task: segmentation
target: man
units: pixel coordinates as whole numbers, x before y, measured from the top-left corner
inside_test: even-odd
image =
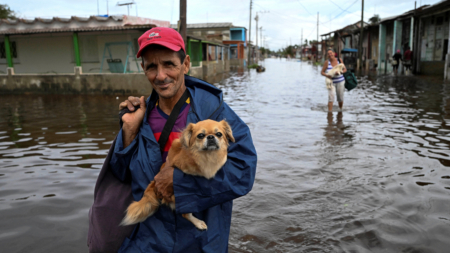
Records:
[[[256,153],[248,127],[231,109],[223,100],[222,91],[201,80],[185,75],[189,71],[190,57],[185,54],[184,40],[173,28],[153,28],[142,35],[138,41],[140,47],[137,56],[142,58],[141,66],[153,88],[151,96],[144,102],[144,97],[138,98],[131,97],[120,104],[120,108],[128,107],[130,112],[122,116],[123,125],[108,156],[96,186],[96,190],[101,188],[103,169],[109,171],[122,182],[131,181],[132,196],[134,200],[140,200],[149,182],[155,179],[157,191],[160,197],[167,198],[174,194],[176,201],[176,208],[174,212],[163,204],[155,214],[136,226],[132,234],[123,240],[123,235],[130,232],[110,231],[116,228],[107,223],[108,231],[104,231],[100,224],[96,221],[96,216],[101,216],[101,210],[108,209],[99,207],[95,202],[99,197],[95,194],[96,199],[90,213],[90,229],[88,243],[100,245],[110,235],[121,234],[117,238],[123,241],[118,252],[227,252],[232,210],[232,200],[248,193],[253,185],[256,169]],[[229,145],[227,162],[214,178],[210,179],[183,174],[178,168],[167,167],[160,168],[165,159],[172,140],[177,136],[188,123],[194,123],[206,119],[221,120],[225,118],[230,125],[236,142]],[[166,119],[187,89],[189,96],[181,109],[162,154],[158,142],[159,137]],[[193,213],[196,217],[205,221],[209,230],[201,231],[180,215],[184,213]],[[106,246],[90,246],[91,252]],[[116,211],[123,217],[124,208]]]

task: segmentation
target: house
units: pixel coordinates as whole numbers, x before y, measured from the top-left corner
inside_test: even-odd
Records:
[[[359,20],[358,22],[348,25],[340,29],[321,35],[322,40],[326,41],[325,45],[327,48],[331,48],[340,55],[342,50],[345,48],[352,48],[356,49],[359,47],[359,43],[361,23]],[[326,50],[322,50],[322,57],[326,57]],[[370,25],[364,21],[364,28]]]
[[[414,69],[417,73],[424,74],[444,75],[444,79],[449,79],[449,54],[448,50],[449,40],[449,31],[450,1],[442,1],[436,4],[422,7],[415,15],[416,24],[414,45],[413,54],[413,59]]]
[[[223,22],[219,23],[203,23],[187,24],[187,32],[188,36],[194,36],[198,38],[203,38],[204,40],[229,46],[229,57],[226,59],[245,59],[247,55],[246,50],[247,45],[246,36],[246,27],[241,27],[233,26],[233,24],[229,22]],[[214,48],[205,48],[203,54],[206,60],[210,58],[209,55],[211,55],[211,59],[215,59],[213,54],[215,54]],[[177,30],[177,25],[173,24],[172,23],[171,27]],[[219,48],[220,53],[223,50]]]
[[[392,57],[399,49],[402,56],[409,46],[413,51],[414,45],[414,34],[416,25],[415,20],[415,14],[426,6],[424,6],[419,9],[414,9],[406,12],[400,15],[384,18],[379,21],[379,46],[378,71],[391,72],[393,68],[391,64]],[[402,69],[402,62],[400,62],[399,68]]]
[[[229,71],[230,67],[239,66],[244,66],[243,60],[246,58],[245,45],[246,47],[245,35],[246,29],[242,27],[235,27],[230,23],[197,23],[195,24],[187,24],[187,52],[191,57],[192,66],[191,70],[191,74],[200,78],[207,79],[221,73]],[[177,25],[173,24],[170,26],[175,29],[178,29]]]
[[[137,39],[147,30],[157,26],[169,27],[170,23],[165,21],[121,15],[117,16],[99,17],[101,16],[61,18],[56,17],[49,19],[37,18],[30,20],[26,19],[8,20],[0,20],[0,42],[0,70],[8,67],[16,73],[37,73],[41,74],[50,73],[56,74],[69,73],[74,73],[74,67],[81,73],[140,72],[140,67],[135,57],[137,50]]]

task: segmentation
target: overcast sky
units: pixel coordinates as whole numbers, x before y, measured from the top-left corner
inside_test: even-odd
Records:
[[[259,27],[263,27],[263,34],[266,38],[266,45],[272,50],[276,50],[290,44],[299,44],[303,29],[303,39],[313,40],[317,39],[317,15],[319,11],[319,35],[338,29],[361,19],[361,0],[253,0],[252,21],[252,41],[255,41],[255,14],[259,12]],[[6,2],[20,17],[27,18],[44,17],[48,18],[55,17],[85,16],[101,14],[106,14],[108,5],[109,15],[122,14],[127,14],[127,7],[116,6],[118,0],[38,0],[7,0]],[[250,0],[187,0],[187,23],[224,22],[231,22],[237,26],[249,27],[249,18]],[[137,11],[137,16],[169,21],[175,24],[179,18],[179,0],[134,0],[137,4],[137,9],[133,6],[130,10],[130,15],[135,16]],[[364,0],[364,20],[366,21],[375,14],[379,14],[381,18],[392,16],[414,9],[415,0]],[[437,3],[441,0],[418,0],[417,6]]]

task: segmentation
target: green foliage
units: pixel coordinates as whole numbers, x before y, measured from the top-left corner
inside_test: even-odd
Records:
[[[263,55],[267,53],[269,55],[275,53],[275,52],[270,50],[270,49],[262,47],[260,47],[261,52]]]
[[[8,5],[4,4],[0,4],[0,19],[16,19],[15,12],[10,9]]]
[[[285,57],[287,57],[289,54],[291,57],[295,57],[296,53],[296,50],[301,47],[300,46],[296,44],[297,45],[292,45],[288,46],[285,48],[280,49],[277,53]]]
[[[247,67],[249,68],[252,69],[250,68],[255,68],[255,69],[260,65],[256,64],[252,64]]]
[[[379,15],[377,14],[374,15],[374,16],[369,19],[370,24],[376,24],[381,20]]]

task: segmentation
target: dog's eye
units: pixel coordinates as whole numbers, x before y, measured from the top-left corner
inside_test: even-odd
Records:
[[[218,132],[216,134],[217,137],[222,137],[222,133]]]
[[[199,134],[198,134],[197,138],[202,139],[205,137],[205,134],[201,133]]]

